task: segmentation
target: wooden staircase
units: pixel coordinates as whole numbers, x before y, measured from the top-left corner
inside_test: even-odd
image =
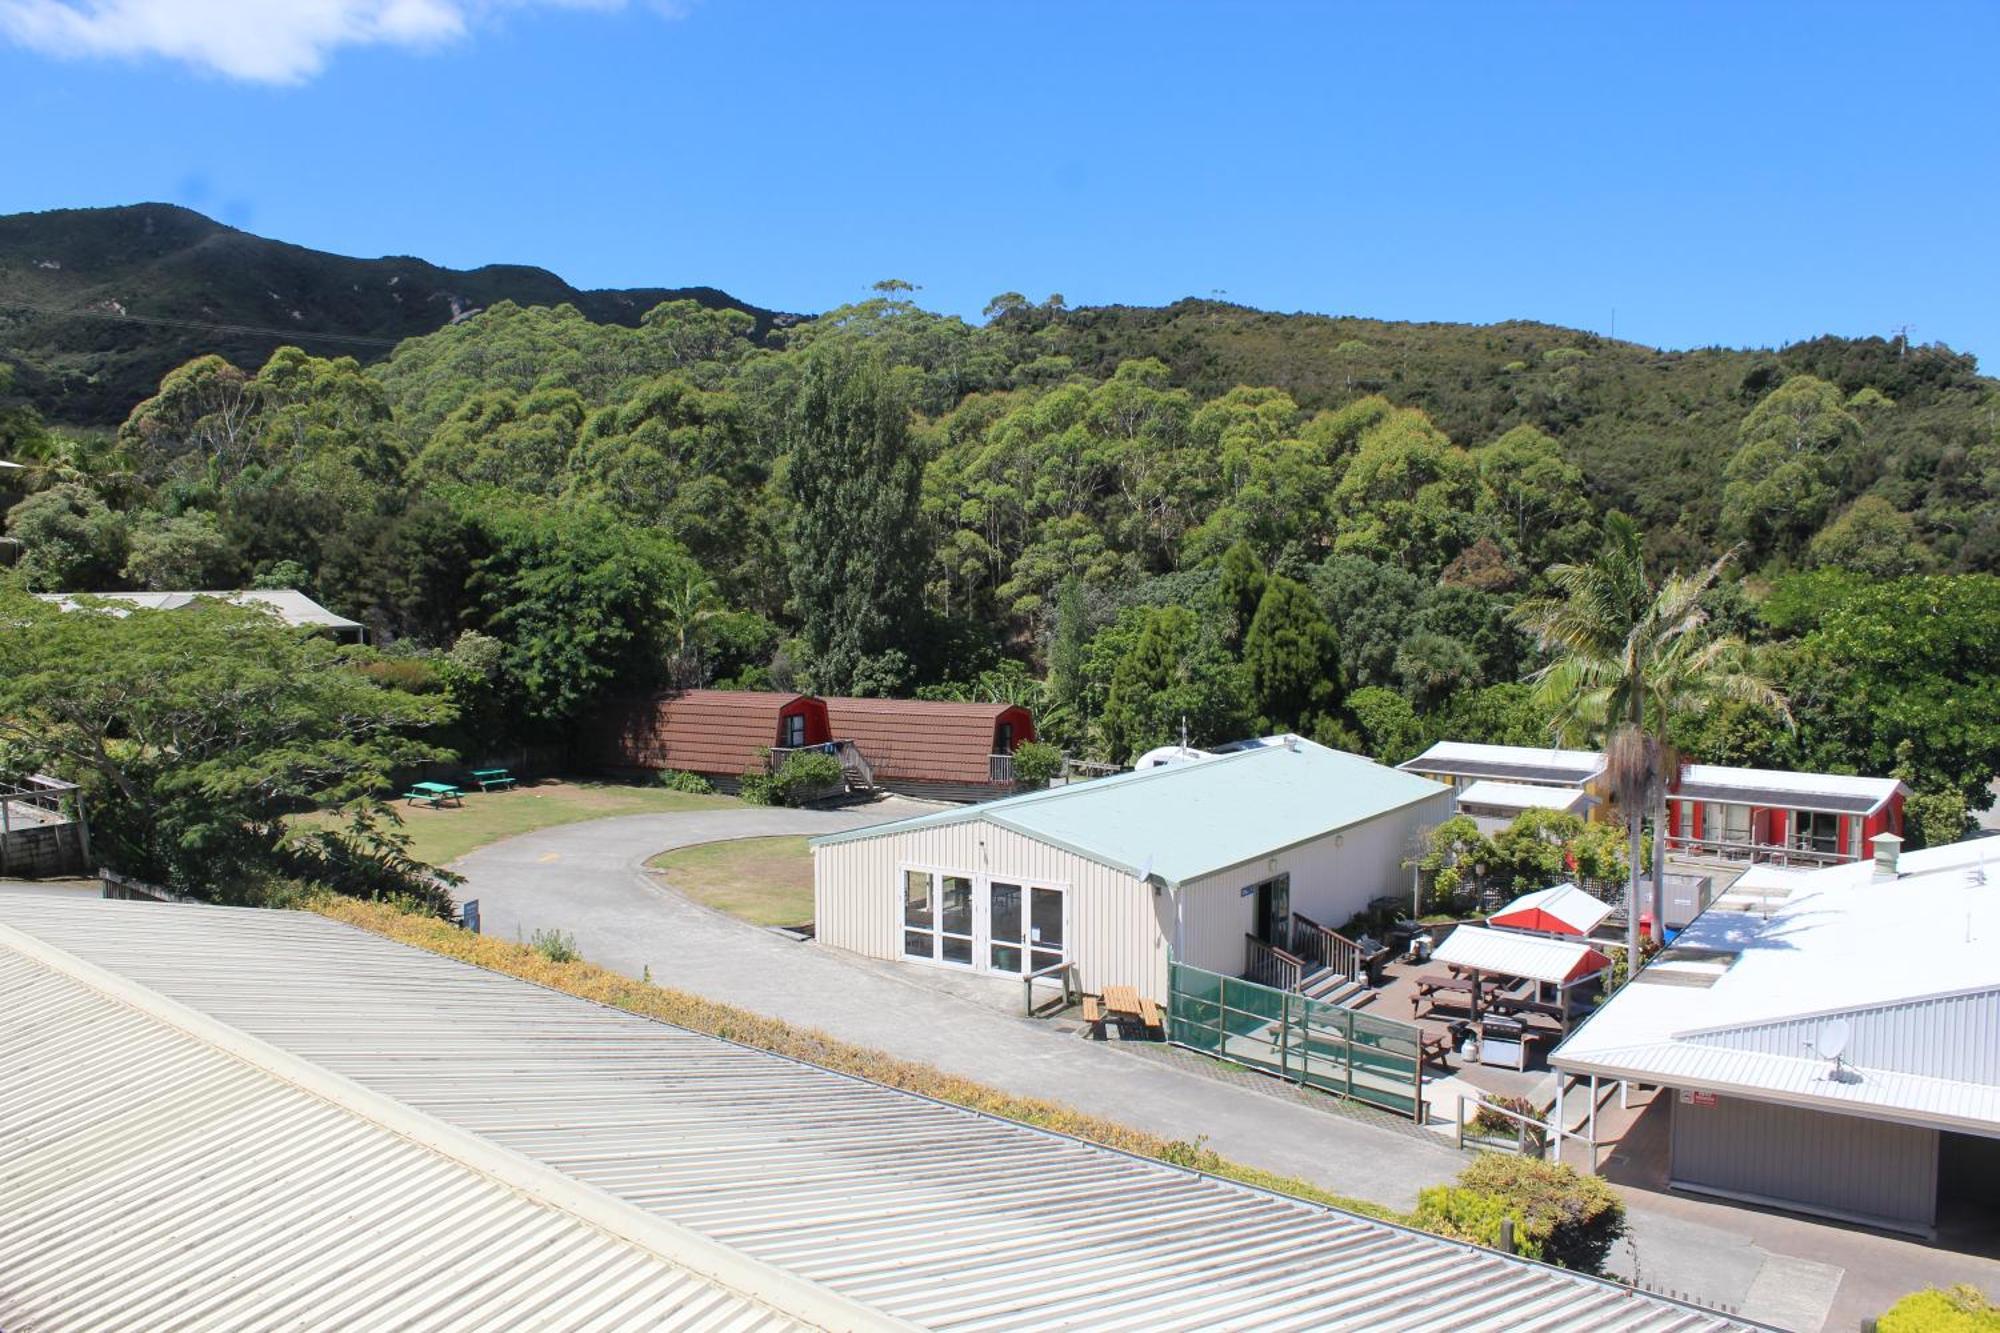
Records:
[[[1316,1001],[1348,1008],[1362,1008],[1372,1002],[1376,994],[1363,971],[1360,947],[1355,942],[1299,913],[1293,913],[1288,923],[1288,947],[1268,943],[1246,934],[1246,979],[1278,989],[1296,992]]]

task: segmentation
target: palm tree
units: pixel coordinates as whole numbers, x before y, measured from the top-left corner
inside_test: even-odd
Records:
[[[677,688],[687,688],[699,682],[700,626],[720,614],[723,608],[713,582],[696,571],[683,571],[679,582],[665,591],[662,607],[666,627],[675,644],[667,664],[671,683]]]
[[[1748,665],[1745,645],[1733,636],[1715,634],[1701,601],[1737,555],[1733,548],[1696,575],[1673,574],[1657,585],[1646,572],[1639,529],[1629,517],[1615,512],[1606,517],[1604,550],[1589,564],[1553,566],[1547,575],[1561,596],[1525,602],[1515,615],[1554,659],[1531,677],[1557,739],[1602,743],[1607,757],[1607,779],[1628,820],[1627,944],[1634,968],[1639,954],[1639,888],[1645,814],[1651,808],[1654,827],[1652,931],[1655,944],[1663,932],[1666,792],[1678,762],[1666,740],[1672,720],[1722,700],[1743,700],[1771,709],[1792,725],[1785,699]]]

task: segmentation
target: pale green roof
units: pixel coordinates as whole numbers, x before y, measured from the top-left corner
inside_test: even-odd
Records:
[[[1346,828],[1449,790],[1444,785],[1301,739],[1294,747],[1283,744],[1074,784],[816,838],[815,847],[975,821],[986,821],[1137,876],[1150,863],[1152,875],[1172,885]]]

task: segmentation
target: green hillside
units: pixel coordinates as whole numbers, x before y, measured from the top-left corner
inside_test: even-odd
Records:
[[[400,339],[424,334],[504,299],[532,305],[572,304],[594,321],[632,325],[661,301],[681,299],[750,313],[760,337],[787,317],[746,305],[711,287],[580,291],[543,268],[495,264],[463,272],[407,257],[349,258],[261,238],[172,205],[142,204],[115,208],[66,210],[0,216],[0,360],[14,365],[16,386],[49,419],[80,425],[114,425],[177,364],[210,351],[247,364],[259,364],[282,342],[293,339],[317,352],[378,360]],[[227,334],[204,328],[100,317],[117,315],[285,332]]]

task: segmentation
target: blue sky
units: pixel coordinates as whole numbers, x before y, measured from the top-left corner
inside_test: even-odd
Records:
[[[974,316],[995,292],[1141,304],[1214,293],[1258,307],[1424,320],[1546,319],[1663,346],[1775,344],[1820,333],[1886,333],[1903,324],[2000,366],[1999,6],[1988,4],[1035,4],[558,0],[325,0],[291,30],[252,0],[0,0],[0,211],[169,199],[262,234],[349,254],[413,253],[449,265],[536,262],[583,286],[708,284],[782,310],[823,310],[892,275],[921,284],[924,304]]]

